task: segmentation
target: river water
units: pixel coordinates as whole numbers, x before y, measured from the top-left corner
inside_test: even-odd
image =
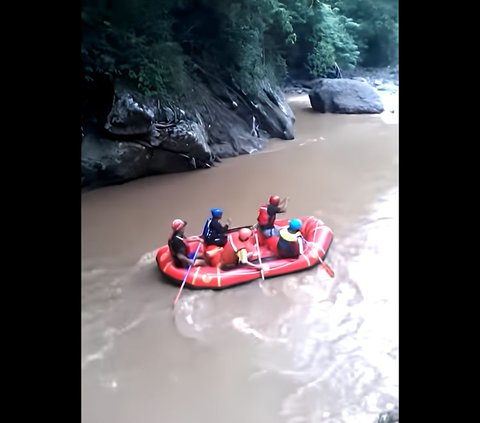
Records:
[[[229,159],[212,169],[150,177],[82,193],[82,423],[197,423],[374,423],[380,412],[398,406],[398,326],[398,183],[398,113],[396,97],[390,97],[386,113],[374,116],[321,114],[311,111],[307,95],[298,95],[288,99],[297,117],[294,141],[272,140],[264,151]],[[211,207],[222,207],[235,226],[255,223],[258,207],[273,194],[291,197],[285,217],[316,215],[334,230],[334,240],[326,261],[336,271],[333,279],[319,266],[303,272],[252,283],[222,291],[184,290],[176,307],[171,306],[179,288],[166,283],[156,267],[155,252],[167,239],[171,221],[178,217],[188,220],[187,235],[199,233]]]

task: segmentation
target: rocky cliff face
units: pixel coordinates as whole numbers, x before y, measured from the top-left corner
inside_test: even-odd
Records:
[[[198,68],[198,82],[190,96],[181,102],[173,103],[161,98],[145,97],[118,82],[112,84],[111,88],[104,82],[102,93],[96,97],[103,100],[103,106],[95,103],[95,95],[89,100],[82,117],[81,169],[82,175],[82,187],[87,188],[123,182],[140,177],[154,174],[176,172],[209,167],[222,158],[251,153],[263,148],[268,138],[293,139],[294,116],[281,90],[265,80],[254,97],[248,95],[231,83],[226,83]],[[109,107],[105,106],[107,100],[111,102]]]

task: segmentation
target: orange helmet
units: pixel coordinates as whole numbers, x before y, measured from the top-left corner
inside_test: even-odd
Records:
[[[186,224],[186,222],[180,219],[176,219],[172,222],[171,226],[174,231],[177,231],[182,229]]]
[[[252,233],[252,232],[250,229],[246,228],[241,228],[239,232],[239,238],[241,241],[245,241],[249,239],[251,237]]]
[[[269,198],[269,204],[276,206],[278,206],[280,202],[280,197],[276,195],[274,195]]]

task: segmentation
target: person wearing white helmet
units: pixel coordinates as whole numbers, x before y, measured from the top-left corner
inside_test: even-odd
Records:
[[[243,228],[238,232],[234,232],[228,235],[228,239],[222,251],[219,266],[226,270],[239,265],[245,265],[261,270],[262,266],[251,263],[248,258],[255,254],[254,245],[251,241],[251,238],[253,234],[251,229]]]
[[[203,241],[200,237],[196,236],[186,237],[184,232],[187,222],[181,219],[174,219],[171,225],[173,231],[168,241],[169,250],[174,264],[176,267],[185,268],[189,266],[198,266],[206,264],[203,256],[197,254],[195,262],[193,260],[195,252],[189,248],[188,242],[195,241]]]

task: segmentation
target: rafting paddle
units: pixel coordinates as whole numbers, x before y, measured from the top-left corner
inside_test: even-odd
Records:
[[[325,270],[329,276],[333,278],[335,276],[334,273],[333,269],[329,266],[321,259],[320,255],[317,250],[317,252],[320,263]]]
[[[202,244],[199,241],[199,243],[196,250],[192,260],[192,263],[188,268],[185,275],[178,293],[173,302],[174,307],[178,301],[179,298],[184,286],[186,282],[186,280],[192,267],[195,262],[197,255]]]
[[[265,280],[263,266],[262,268],[261,255],[259,244],[257,233],[256,229],[254,234],[255,236],[255,238],[256,244],[258,256],[259,263],[261,267],[261,272],[262,280]]]
[[[324,262],[320,256],[320,254],[317,249],[316,251],[317,251],[319,261],[322,266],[329,276],[333,278],[334,277],[334,273],[333,269]],[[313,240],[315,240],[315,236],[317,231],[318,226],[316,224],[313,237]],[[311,245],[312,249],[313,247],[314,249],[313,244],[315,244],[314,242],[310,242],[306,241]]]
[[[242,226],[231,228],[229,228],[226,232],[226,233],[230,233],[238,231],[241,229],[246,228],[252,229],[253,227],[253,225],[244,225],[246,226]]]

